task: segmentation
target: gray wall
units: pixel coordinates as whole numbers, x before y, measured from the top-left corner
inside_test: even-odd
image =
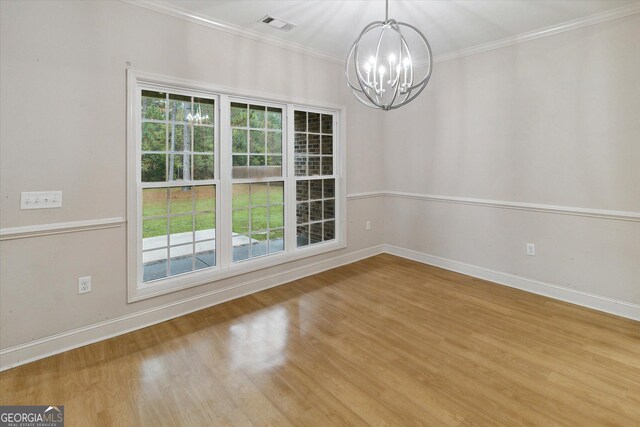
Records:
[[[381,124],[375,112],[357,107],[344,85],[341,65],[279,48],[117,1],[78,1],[0,2],[1,83],[0,228],[126,216],[126,116],[125,62],[130,61],[133,69],[219,85],[347,106],[347,193],[377,190],[381,184]],[[348,201],[348,246],[345,250],[131,304],[126,304],[126,227],[0,242],[0,348],[5,348],[198,295],[216,289],[382,243],[383,217],[382,201],[374,198]],[[20,210],[20,191],[63,190],[64,207],[60,209]],[[93,292],[85,295],[77,295],[77,279],[85,274],[93,277]],[[374,223],[374,231],[366,232],[363,225],[366,218]]]
[[[640,14],[437,64],[430,85],[414,103],[385,116],[385,190],[445,196],[605,210],[640,212],[640,59],[638,47],[640,36]],[[596,218],[394,197],[386,200],[385,242],[417,251],[632,303],[640,304],[640,223]],[[536,257],[525,256],[525,243],[536,243]]]

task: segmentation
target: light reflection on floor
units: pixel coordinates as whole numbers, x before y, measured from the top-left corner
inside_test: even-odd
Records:
[[[286,351],[289,327],[289,318],[287,310],[281,306],[276,306],[254,315],[250,321],[243,320],[242,323],[231,325],[229,329],[230,333],[229,347],[230,353],[231,369],[246,369],[252,372],[261,372],[282,365],[286,360]]]

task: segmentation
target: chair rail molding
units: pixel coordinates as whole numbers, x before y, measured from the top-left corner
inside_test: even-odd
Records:
[[[433,202],[461,204],[503,209],[520,210],[551,214],[555,214],[586,217],[613,220],[640,222],[640,212],[611,210],[553,205],[521,202],[508,201],[463,197],[439,195],[420,193],[393,191],[379,191],[375,192],[352,193],[347,196],[348,200],[377,197],[383,197],[412,199]]]
[[[113,217],[107,218],[62,222],[45,224],[0,228],[0,241],[28,238],[60,234],[121,227],[127,223],[124,217]]]

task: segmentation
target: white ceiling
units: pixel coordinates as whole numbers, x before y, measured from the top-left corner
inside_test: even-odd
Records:
[[[434,0],[428,1],[390,0],[389,17],[410,23],[422,30],[429,40],[435,55],[443,55],[548,27],[560,25],[569,21],[607,12],[617,8],[640,5],[640,0]],[[165,0],[163,4],[181,12],[298,44],[334,57],[343,58],[363,27],[371,21],[384,19],[384,0],[295,0]],[[292,23],[297,26],[292,32],[284,32],[258,22],[266,14]]]

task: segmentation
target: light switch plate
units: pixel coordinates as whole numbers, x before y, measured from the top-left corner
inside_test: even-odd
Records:
[[[62,191],[44,191],[40,192],[21,192],[21,209],[39,209],[58,208],[62,207]]]

